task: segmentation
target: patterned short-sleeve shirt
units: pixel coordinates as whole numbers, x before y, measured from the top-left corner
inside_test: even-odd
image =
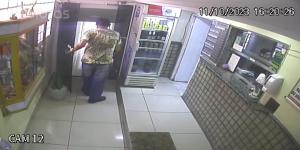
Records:
[[[113,62],[113,54],[116,47],[121,42],[119,33],[115,31],[107,29],[92,29],[94,30],[90,30],[85,33],[85,38],[88,42],[88,44],[85,50],[85,52],[81,61],[84,63],[91,64],[112,64]]]

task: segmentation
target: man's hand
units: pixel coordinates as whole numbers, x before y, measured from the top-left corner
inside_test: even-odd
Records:
[[[74,47],[73,49],[70,45],[66,46],[70,49],[67,51],[66,50],[66,54],[69,54],[74,52]]]
[[[66,53],[70,54],[68,53],[73,53],[77,51],[78,50],[79,50],[84,47],[85,47],[88,42],[87,40],[82,40],[79,44],[75,45],[75,47],[73,48],[69,45],[68,44],[69,51]]]

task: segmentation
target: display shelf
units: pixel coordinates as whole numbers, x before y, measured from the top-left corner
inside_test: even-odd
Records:
[[[43,14],[45,15],[32,16],[16,20],[12,20],[4,22],[0,22],[0,90],[0,97],[4,97],[4,107],[11,111],[11,112],[26,109],[27,105],[23,105],[26,99],[32,99],[28,97],[29,93],[33,93],[32,87],[36,86],[38,77],[44,67],[44,63],[45,39],[46,28],[48,19],[48,13]]]
[[[270,68],[264,64],[258,61],[254,58],[251,57],[247,55],[232,48],[231,51],[239,56],[244,58],[252,62],[256,65],[260,67],[273,74],[277,73]]]

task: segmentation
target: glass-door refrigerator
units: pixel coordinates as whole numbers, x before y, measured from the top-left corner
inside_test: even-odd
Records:
[[[133,53],[131,58],[130,65],[127,76],[125,81],[125,85],[130,86],[150,87],[154,87],[158,78],[163,65],[167,47],[170,35],[173,29],[175,21],[175,17],[160,16],[148,15],[143,15],[136,41],[135,46],[132,53]]]

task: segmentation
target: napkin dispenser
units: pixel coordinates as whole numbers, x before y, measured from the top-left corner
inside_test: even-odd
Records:
[[[284,79],[281,75],[277,74],[273,74],[271,75],[267,78],[266,82],[263,87],[262,89],[264,92],[269,93],[269,94],[274,96],[277,95],[280,90],[283,83]]]

